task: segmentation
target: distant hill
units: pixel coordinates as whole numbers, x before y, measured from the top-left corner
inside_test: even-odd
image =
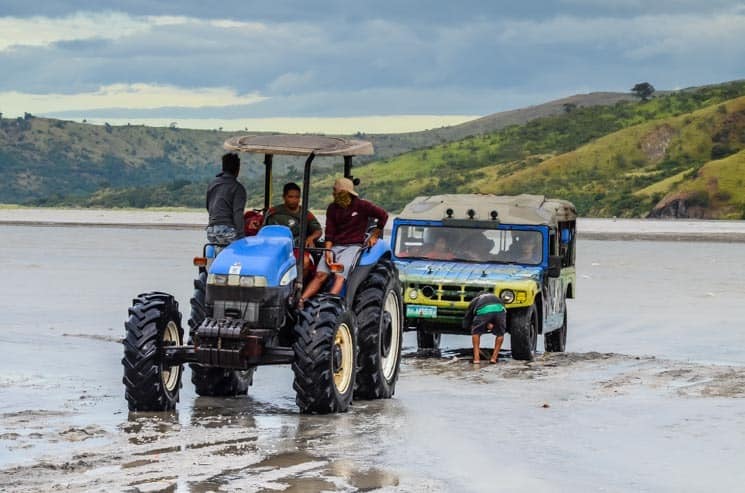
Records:
[[[745,80],[727,83],[658,94],[646,103],[625,94],[599,93],[562,99],[533,107],[495,114],[457,126],[414,133],[360,136],[374,141],[377,153],[371,162],[360,160],[354,170],[363,195],[395,212],[416,195],[456,192],[537,193],[571,199],[583,216],[623,216],[745,218],[742,181],[745,140]],[[30,117],[0,122],[0,170],[9,180],[0,183],[0,202],[34,203],[43,205],[124,206],[202,206],[206,181],[215,173],[223,140],[232,134],[222,132],[134,127],[100,127]],[[263,194],[261,156],[253,156],[242,177],[251,198]],[[284,161],[275,172],[275,187],[287,179],[300,180],[302,160]],[[314,172],[314,188],[329,191],[334,172]],[[311,205],[322,208],[330,198],[330,193],[311,194]]]
[[[672,92],[644,103],[622,102],[614,105],[577,108],[552,117],[535,119],[523,125],[510,126],[495,132],[405,154],[357,169],[356,174],[363,181],[365,195],[396,211],[416,195],[463,192],[506,193],[536,193],[566,198],[573,201],[582,215],[639,217],[647,215],[662,200],[690,177],[695,177],[710,160],[723,158],[742,150],[745,128],[740,98],[745,94],[745,81],[691,90]],[[729,191],[718,200],[709,201],[706,211],[699,211],[697,217],[740,217],[743,211],[738,204],[738,194]],[[711,174],[719,168],[707,167]]]
[[[384,159],[416,149],[421,149],[459,140],[472,136],[490,133],[512,125],[521,125],[538,118],[560,115],[575,108],[612,105],[621,102],[629,102],[636,101],[635,97],[627,93],[598,92],[572,96],[529,107],[496,113],[457,125],[415,132],[392,134],[359,134],[361,138],[369,139],[373,142],[376,150],[375,160]]]
[[[89,124],[35,117],[28,114],[24,118],[0,119],[0,172],[4,178],[0,183],[0,203],[33,203],[39,205],[143,206],[154,205],[202,206],[202,185],[218,171],[223,142],[230,136],[246,132],[229,132],[147,127],[139,125],[115,126]],[[568,104],[587,106],[612,103],[630,99],[629,95],[614,93],[598,93],[574,96],[523,109],[498,113],[456,126],[411,133],[364,135],[376,146],[376,155],[371,158],[363,157],[356,160],[360,164],[410,151],[496,130],[507,126],[558,113]],[[255,192],[263,191],[263,166],[259,155],[243,155],[242,180]],[[300,180],[303,159],[278,159],[274,174]],[[158,202],[153,204],[153,197],[158,197]]]

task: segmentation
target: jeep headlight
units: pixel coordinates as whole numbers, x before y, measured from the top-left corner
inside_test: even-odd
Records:
[[[515,299],[515,292],[509,289],[505,289],[500,292],[500,297],[501,301],[505,304],[509,304],[513,302]]]
[[[262,276],[240,276],[240,280],[239,283],[240,287],[263,287],[267,286],[267,281],[266,277]]]
[[[414,288],[409,291],[409,298],[413,300],[415,300],[418,296],[418,290],[415,288]]]

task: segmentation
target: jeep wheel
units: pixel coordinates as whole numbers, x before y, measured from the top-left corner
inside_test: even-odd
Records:
[[[440,349],[441,333],[437,332],[431,332],[420,329],[417,332],[417,352],[419,355],[430,356],[430,355],[434,356],[439,355]]]
[[[373,267],[369,276],[360,287],[354,301],[354,309],[359,325],[358,334],[359,360],[354,397],[361,399],[370,399],[389,398],[394,394],[400,366],[403,320],[401,292],[400,285],[395,267],[389,259],[383,259]]]
[[[530,307],[513,310],[509,317],[509,329],[511,337],[511,347],[513,359],[530,361],[534,359],[537,342],[538,325],[537,316],[535,305],[531,305]]]
[[[312,299],[306,301],[294,331],[296,340],[293,346],[295,357],[292,367],[295,376],[293,386],[296,392],[296,403],[302,412],[323,414],[347,411],[353,396],[356,372],[357,343],[356,338],[356,321],[353,313],[345,309],[343,301],[336,296],[320,295]]]
[[[125,323],[124,355],[122,362],[124,369],[123,382],[125,386],[125,395],[130,411],[164,411],[173,410],[179,399],[179,391],[181,384],[181,365],[164,366],[163,357],[163,347],[180,345],[183,338],[183,330],[181,326],[181,315],[178,309],[178,302],[169,294],[154,292],[138,295],[129,309],[129,318]]]
[[[547,352],[564,352],[566,348],[567,326],[567,310],[565,308],[562,326],[558,329],[547,333],[544,336],[544,347]]]
[[[191,373],[191,380],[195,388],[195,392],[201,396],[232,396],[245,395],[253,382],[254,366],[245,371],[206,367],[198,364],[190,363]],[[198,278],[194,280],[194,293],[190,301],[191,311],[189,322],[190,332],[189,344],[193,344],[193,336],[207,315],[205,304],[206,284],[207,272],[200,270]]]

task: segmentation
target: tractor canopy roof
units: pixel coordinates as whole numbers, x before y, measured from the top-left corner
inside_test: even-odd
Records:
[[[240,152],[285,155],[308,155],[312,152],[318,156],[343,156],[370,155],[374,153],[372,144],[366,141],[323,136],[307,135],[260,135],[258,136],[237,136],[226,140],[223,146],[226,150]]]
[[[492,211],[496,211],[496,217],[501,223],[508,224],[541,225],[556,226],[558,222],[576,220],[576,209],[571,202],[559,199],[548,199],[541,195],[524,194],[511,196],[500,196],[488,194],[447,194],[432,196],[419,196],[405,206],[398,217],[402,219],[441,220],[449,218],[456,219],[473,219],[483,221],[492,220]]]

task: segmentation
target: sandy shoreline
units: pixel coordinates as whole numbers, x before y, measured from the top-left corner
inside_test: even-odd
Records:
[[[11,208],[0,210],[0,225],[13,226],[96,227],[178,229],[203,229],[207,223],[207,213],[199,210],[134,210]],[[689,241],[745,242],[745,221],[682,220],[612,219],[578,218],[578,236],[583,239],[614,240],[654,240]]]

